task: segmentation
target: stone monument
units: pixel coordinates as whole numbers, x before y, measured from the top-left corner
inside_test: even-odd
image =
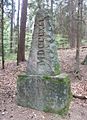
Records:
[[[66,113],[67,109],[68,111],[71,96],[70,85],[70,81],[67,75],[63,73],[61,75],[60,72],[59,61],[58,61],[56,45],[54,36],[53,31],[53,25],[51,19],[51,17],[48,11],[49,10],[41,9],[36,14],[34,29],[32,39],[31,48],[28,62],[26,75],[20,75],[18,80],[17,83],[17,101],[18,105],[19,105],[32,108],[39,110],[41,110],[47,112],[51,112],[61,114]]]
[[[27,72],[31,75],[56,75],[57,73],[57,76],[60,72],[59,68],[59,64],[57,55],[57,51],[55,41],[53,32],[52,28],[53,28],[51,20],[49,15],[47,11],[45,10],[39,10],[37,13],[35,21],[34,30],[32,42],[29,58]]]

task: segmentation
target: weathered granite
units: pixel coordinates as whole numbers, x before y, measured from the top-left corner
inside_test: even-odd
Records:
[[[17,83],[18,91],[19,94],[17,96],[17,103],[22,106],[28,107],[40,110],[47,112],[51,112],[55,113],[62,114],[66,113],[69,107],[69,102],[70,104],[71,97],[70,82],[68,76],[65,74],[59,74],[61,75],[53,76],[48,76],[28,75],[30,76],[23,75],[19,76],[19,79]]]
[[[57,55],[56,43],[55,42],[53,31],[53,27],[50,16],[48,10],[45,10],[43,9],[38,11],[36,16],[34,28],[33,36],[32,40],[30,53],[28,63],[26,75],[23,75],[19,76],[17,83],[17,101],[18,105],[29,107],[39,110],[42,110],[46,112],[50,112],[62,114],[67,112],[66,111],[68,110],[71,96],[70,85],[70,81],[67,75],[65,74],[60,74],[60,70],[59,63]]]
[[[56,75],[60,73],[59,60],[58,62],[57,50],[56,46],[55,39],[53,32],[53,27],[50,14],[49,14],[48,10],[47,10],[42,9],[37,12],[35,22],[33,35],[32,40],[30,53],[28,63],[27,71],[29,75]]]

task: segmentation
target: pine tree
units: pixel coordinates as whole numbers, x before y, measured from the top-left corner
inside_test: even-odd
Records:
[[[27,8],[28,0],[23,0],[22,3],[21,17],[20,26],[20,36],[19,41],[18,54],[18,63],[22,61],[25,61],[25,37],[26,27],[27,13]]]

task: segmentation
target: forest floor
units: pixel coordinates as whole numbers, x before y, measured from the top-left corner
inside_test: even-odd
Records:
[[[64,118],[62,118],[56,114],[48,113],[46,113],[28,108],[24,108],[20,106],[17,106],[16,101],[16,94],[15,96],[16,90],[16,84],[17,76],[26,70],[26,62],[22,63],[18,66],[16,66],[16,62],[12,61],[10,61],[5,63],[5,68],[3,71],[1,68],[1,62],[0,65],[0,120],[87,120],[87,99],[82,99],[74,98],[73,99],[70,106],[70,109],[66,117]],[[61,68],[62,72],[65,72],[70,76],[72,93],[77,96],[84,96],[87,98],[87,65],[80,65],[80,73],[78,78],[74,72],[75,66],[75,49],[65,49],[67,50],[59,49],[58,52],[59,60],[61,64]],[[87,48],[82,49],[81,47],[80,54],[80,62],[82,62],[84,58],[87,53]]]

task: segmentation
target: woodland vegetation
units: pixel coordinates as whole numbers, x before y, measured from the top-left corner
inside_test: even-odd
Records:
[[[34,20],[36,13],[39,9],[44,8],[48,9],[52,16],[52,20],[54,25],[54,31],[56,43],[58,50],[58,55],[61,66],[61,70],[69,74],[71,81],[71,86],[74,99],[72,104],[71,106],[71,110],[68,115],[68,120],[86,120],[87,116],[87,74],[87,40],[87,1],[85,0],[1,0],[0,3],[0,92],[0,103],[2,107],[0,109],[0,120],[4,119],[2,117],[6,117],[6,120],[13,118],[15,119],[13,120],[21,120],[18,116],[18,114],[23,113],[24,110],[25,115],[23,116],[23,120],[36,120],[43,120],[41,119],[50,120],[56,120],[59,118],[58,117],[51,115],[51,116],[44,113],[39,112],[31,110],[24,109],[22,108],[18,108],[14,104],[15,98],[16,80],[18,75],[26,69],[26,60],[27,60],[31,44],[34,25]],[[17,113],[17,118],[13,115]],[[16,113],[13,109],[17,109]],[[12,115],[11,109],[13,110],[13,114]],[[27,113],[29,113],[29,116],[27,116]],[[8,106],[9,104],[10,108]],[[61,118],[58,119],[61,120]],[[1,101],[6,101],[4,102]]]

